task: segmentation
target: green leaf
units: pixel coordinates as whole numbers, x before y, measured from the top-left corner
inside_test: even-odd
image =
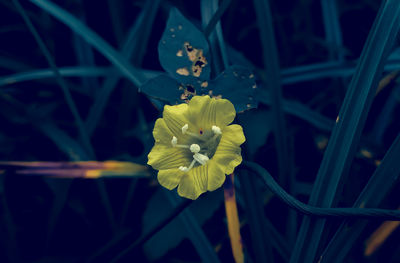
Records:
[[[173,105],[184,102],[180,99],[182,94],[184,93],[184,89],[176,80],[165,74],[161,74],[161,75],[149,80],[143,85],[140,87],[140,91],[151,97],[167,103]]]
[[[352,160],[370,107],[373,100],[380,75],[382,72],[384,63],[395,41],[400,25],[400,6],[397,1],[388,0],[382,3],[381,9],[370,32],[345,98],[338,117],[338,121],[334,128],[325,154],[316,179],[310,199],[309,204],[321,207],[331,207],[334,203],[340,193],[340,183],[345,181]],[[318,219],[305,217],[301,226],[291,259],[291,262],[314,262],[317,254],[318,246],[321,245],[321,239],[324,234],[325,226],[325,219]]]
[[[144,246],[144,250],[150,260],[153,261],[160,258],[171,249],[177,246],[185,238],[189,238],[193,244],[203,262],[219,262],[214,250],[201,228],[201,225],[205,223],[221,205],[223,202],[221,191],[215,191],[209,193],[192,204],[189,208],[150,239]],[[153,196],[148,205],[148,207],[143,216],[143,232],[145,233],[159,223],[159,217],[156,215],[167,214],[182,200],[173,193],[160,188]]]
[[[272,14],[268,0],[254,0],[254,6],[259,30],[259,34],[262,46],[263,65],[265,74],[261,75],[264,84],[269,87],[271,98],[271,106],[273,118],[275,147],[277,155],[278,164],[279,178],[281,183],[291,185],[289,181],[293,177],[292,164],[293,160],[289,157],[289,148],[287,140],[286,124],[283,106],[283,99],[281,87],[281,78],[280,65],[277,46],[275,36]]]
[[[328,46],[330,58],[333,59],[337,58],[339,60],[343,60],[343,49],[342,44],[343,46],[342,36],[339,19],[339,16],[337,8],[337,4],[336,0],[327,0],[325,1],[321,1],[321,6],[323,15],[322,16],[324,21],[325,33],[325,38]]]
[[[249,159],[253,158],[259,148],[265,145],[266,141],[268,137],[272,132],[273,127],[272,124],[272,117],[271,112],[263,109],[257,109],[259,110],[248,111],[241,114],[237,116],[244,130],[245,135],[246,139],[246,143],[245,146],[250,157]]]
[[[16,73],[8,76],[0,77],[0,86],[3,86],[25,81],[38,80],[49,78],[53,78],[55,77],[54,73],[52,69],[43,69],[39,70],[35,70],[24,72]],[[64,77],[100,77],[115,74],[111,68],[99,67],[66,67],[62,68],[58,68],[60,74]]]
[[[400,134],[397,137],[372,176],[354,204],[353,207],[363,208],[366,207],[378,207],[383,200],[398,181],[400,174],[400,167],[398,164],[400,153]],[[361,234],[368,222],[364,220],[357,220],[355,221],[348,221],[342,224],[334,236],[325,250],[321,258],[321,263],[336,262],[343,262],[345,257]]]
[[[245,207],[246,215],[250,229],[251,244],[252,244],[251,248],[255,256],[255,262],[274,262],[273,257],[270,239],[269,229],[265,225],[266,220],[263,203],[262,204],[263,197],[257,186],[260,186],[259,182],[256,177],[252,176],[249,172],[245,171],[241,171],[238,177],[241,187],[242,191],[242,197],[245,202]]]
[[[127,77],[131,82],[137,86],[140,86],[143,82],[143,76],[135,69],[130,65],[129,61],[120,54],[109,44],[96,33],[89,28],[75,17],[66,11],[55,4],[49,1],[45,0],[31,0],[32,3],[38,6],[50,14],[58,20],[66,25],[75,33],[79,35],[95,48],[111,62],[116,68],[120,70],[123,75]]]
[[[123,56],[129,59],[134,55],[136,55],[131,60],[134,65],[140,65],[144,54],[143,50],[146,49],[149,36],[159,5],[159,0],[146,1],[146,3],[128,33],[126,41],[123,44],[121,52]],[[90,109],[86,121],[85,125],[90,135],[93,133],[103,115],[106,106],[110,96],[120,80],[121,76],[116,75],[106,78],[101,88],[95,98],[95,100]],[[148,79],[145,73],[142,72],[142,78]]]
[[[236,65],[233,65],[220,74],[215,80],[209,81],[208,88],[201,90],[202,94],[209,94],[213,96],[225,98],[231,101],[234,105],[237,112],[242,112],[242,111],[257,107],[258,103],[254,95],[256,87],[255,79],[253,74],[248,68]]]
[[[309,108],[301,103],[293,100],[283,100],[283,108],[286,113],[297,117],[303,120],[308,122],[312,125],[324,131],[331,131],[334,125],[334,121]],[[267,105],[271,105],[271,98],[269,92],[264,89],[260,88],[256,91],[256,96],[259,101]]]
[[[197,88],[200,88],[199,81],[201,82],[209,79],[210,75],[210,67],[209,63],[210,59],[209,48],[207,41],[202,32],[198,29],[179,12],[176,8],[172,8],[170,14],[166,27],[158,46],[159,58],[162,67],[172,76],[180,82],[184,84],[190,84]]]

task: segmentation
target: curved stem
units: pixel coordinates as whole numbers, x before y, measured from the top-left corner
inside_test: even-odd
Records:
[[[289,206],[297,211],[306,215],[322,217],[341,217],[366,218],[371,218],[385,220],[400,221],[400,210],[392,210],[369,208],[324,208],[312,206],[301,202],[289,194],[282,188],[279,185],[273,178],[264,168],[257,164],[252,162],[243,161],[242,166],[257,174],[272,192],[278,196],[281,200]]]

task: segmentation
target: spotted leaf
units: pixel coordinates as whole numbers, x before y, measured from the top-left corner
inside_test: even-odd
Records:
[[[218,76],[215,80],[209,81],[207,89],[208,94],[213,97],[218,98],[224,98],[229,100],[234,104],[236,112],[241,112],[248,109],[256,108],[258,104],[254,96],[256,85],[254,76],[248,68],[236,65],[233,65],[226,70]]]
[[[164,69],[181,83],[185,84],[189,84],[198,89],[199,81],[208,80],[210,75],[209,54],[209,47],[207,41],[202,32],[183,16],[176,8],[172,8],[170,14],[165,31],[164,32],[158,46],[159,58],[161,64]]]

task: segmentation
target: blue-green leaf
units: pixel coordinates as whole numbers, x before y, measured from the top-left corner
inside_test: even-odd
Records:
[[[190,84],[196,87],[200,85],[198,81],[208,80],[210,75],[209,54],[209,47],[207,41],[201,31],[198,29],[189,21],[176,9],[172,7],[170,14],[165,30],[158,46],[159,58],[161,64],[164,69],[181,83]]]
[[[395,42],[400,26],[399,20],[400,8],[397,1],[388,0],[382,3],[381,9],[376,18],[365,45],[359,61],[356,70],[348,89],[338,117],[338,120],[334,128],[311,194],[309,204],[322,207],[331,207],[335,202],[340,192],[340,186],[345,179],[350,167],[366,118],[374,97],[380,75],[383,70],[383,65]],[[317,251],[324,233],[326,220],[305,217],[301,226],[294,250],[291,258],[291,262],[314,262],[317,255]]]
[[[181,97],[185,92],[186,88],[183,88],[176,80],[165,74],[161,74],[161,75],[149,80],[143,85],[140,87],[140,91],[144,93],[149,96],[165,102],[172,105],[182,103]]]
[[[240,112],[249,109],[257,107],[258,103],[254,96],[256,85],[254,76],[251,71],[247,68],[237,65],[233,65],[220,74],[216,79],[209,82],[208,89],[202,91],[203,93],[208,92],[210,95],[218,97],[220,96],[229,100],[233,103],[237,112]]]
[[[203,262],[219,262],[213,248],[201,228],[201,225],[206,222],[221,205],[223,200],[223,196],[220,191],[216,191],[209,193],[202,198],[193,203],[190,208],[185,211],[150,239],[144,246],[144,250],[149,259],[153,261],[160,258],[172,248],[176,247],[184,238],[189,238],[195,247],[199,255]],[[148,207],[143,216],[143,232],[145,233],[150,229],[157,225],[159,221],[158,215],[163,214],[168,214],[182,199],[175,194],[163,189],[161,189],[154,194],[147,207]]]

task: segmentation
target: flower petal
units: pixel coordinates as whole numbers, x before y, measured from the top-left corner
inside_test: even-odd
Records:
[[[188,117],[192,122],[196,124],[198,128],[210,128],[214,125],[218,126],[221,128],[226,126],[231,123],[234,119],[236,114],[233,104],[229,100],[223,99],[217,99],[211,98],[207,95],[208,96],[195,96],[190,100],[189,104]]]
[[[163,114],[163,118],[166,124],[172,133],[173,134],[179,138],[178,136],[183,134],[182,133],[182,128],[185,124],[189,124],[190,127],[190,125],[187,117],[188,111],[188,105],[184,103],[182,104],[172,106],[166,105],[164,108]]]
[[[217,189],[222,186],[225,181],[226,177],[226,176],[223,170],[218,164],[216,161],[212,160],[211,159],[208,163],[208,183],[207,190],[209,191],[213,191]]]
[[[166,145],[171,145],[171,141],[173,136],[174,136],[166,124],[164,120],[165,119],[160,118],[156,120],[155,125],[153,131],[153,136],[155,140],[156,143],[162,143]]]
[[[157,179],[161,185],[170,190],[171,190],[178,186],[179,183],[181,179],[184,174],[184,172],[180,171],[180,170],[176,168],[174,169],[160,170],[158,173]]]
[[[192,160],[187,157],[191,157],[191,155],[186,155],[181,148],[175,148],[158,143],[157,142],[148,155],[148,160],[147,164],[151,165],[155,169],[159,170],[166,169],[170,169],[177,168],[181,166],[188,166]]]
[[[191,169],[191,170],[182,177],[178,187],[178,193],[180,196],[195,200],[201,194],[207,191],[208,169],[208,164],[204,165],[201,165]]]
[[[224,171],[227,174],[231,174],[234,170],[235,167],[239,165],[242,161],[241,150],[240,146],[245,140],[245,139],[241,125],[230,125],[224,129],[220,142],[214,155],[212,159],[220,166],[225,168]]]

